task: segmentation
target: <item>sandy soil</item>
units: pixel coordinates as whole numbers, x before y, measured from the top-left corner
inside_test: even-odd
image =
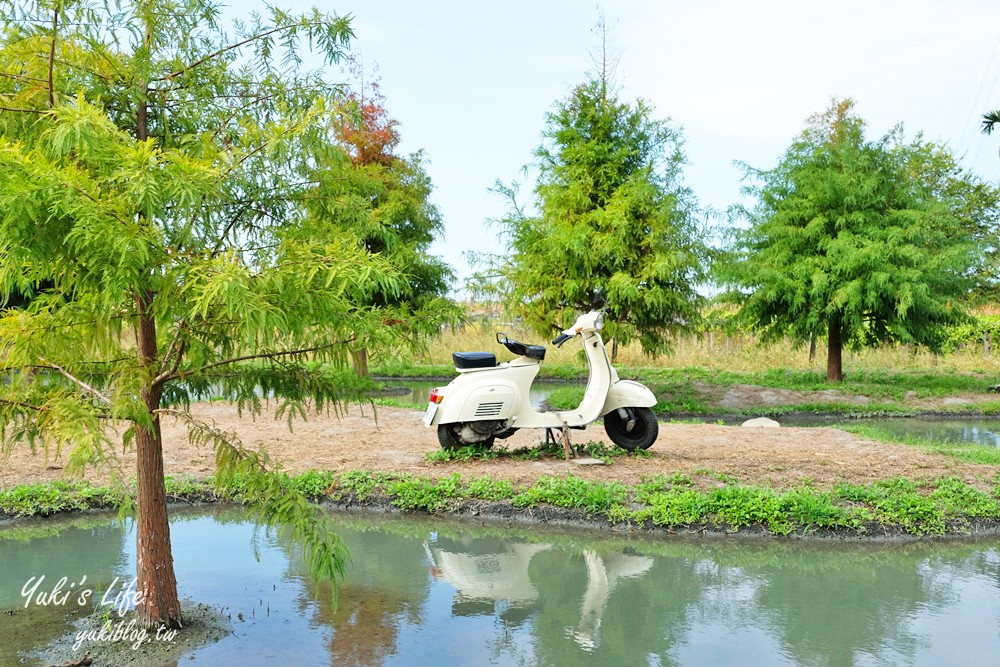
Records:
[[[733,477],[741,483],[786,488],[810,481],[816,488],[827,489],[840,482],[865,483],[900,476],[918,480],[950,475],[986,489],[995,474],[994,467],[959,463],[946,457],[926,454],[912,447],[869,441],[833,428],[750,428],[704,424],[661,423],[659,436],[648,457],[617,456],[610,465],[585,465],[556,458],[537,461],[519,461],[506,458],[488,461],[433,463],[425,460],[425,455],[438,449],[435,431],[422,426],[422,411],[399,408],[352,408],[345,416],[317,415],[304,422],[297,422],[291,432],[286,421],[265,417],[239,416],[232,405],[219,403],[193,405],[192,416],[238,435],[248,447],[263,446],[289,473],[315,469],[343,472],[351,470],[388,471],[431,477],[445,476],[457,472],[467,479],[483,475],[530,484],[543,475],[575,475],[588,479],[613,480],[631,484],[657,474],[686,473],[702,487],[720,483],[719,474]],[[211,476],[215,461],[210,449],[189,444],[183,422],[167,416],[163,424],[165,467],[168,475]],[[65,478],[65,456],[33,454],[22,445],[0,460],[0,489],[20,483]],[[543,431],[523,431],[495,446],[514,449],[536,445],[544,436]],[[610,443],[599,424],[571,433],[575,444],[593,440]],[[131,475],[135,465],[134,452],[119,453],[124,473]],[[84,477],[97,483],[108,479],[107,468],[87,470]]]

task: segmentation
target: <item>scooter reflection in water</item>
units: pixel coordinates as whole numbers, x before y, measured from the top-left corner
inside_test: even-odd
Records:
[[[553,548],[550,544],[528,543],[514,543],[492,538],[464,538],[460,540],[438,538],[424,544],[432,564],[431,571],[435,578],[456,588],[452,611],[457,617],[496,614],[499,602],[507,602],[499,614],[508,620],[521,620],[539,603],[539,592],[530,577],[529,566],[535,555]],[[579,621],[575,627],[566,628],[567,633],[582,649],[593,652],[600,644],[600,626],[610,597],[620,579],[639,578],[650,570],[653,564],[653,558],[619,552],[601,554],[586,548],[583,555],[587,571],[587,585],[582,597]]]

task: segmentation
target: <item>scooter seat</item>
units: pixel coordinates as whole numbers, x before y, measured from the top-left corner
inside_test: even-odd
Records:
[[[534,345],[525,345],[525,356],[539,361],[544,360],[546,349],[544,346]]]
[[[511,352],[516,355],[523,356],[540,361],[544,360],[546,349],[544,346],[536,345],[530,345],[508,338],[504,333],[497,333],[497,340],[507,348]]]
[[[491,368],[497,366],[495,354],[487,352],[453,352],[453,360],[457,369],[464,369]]]

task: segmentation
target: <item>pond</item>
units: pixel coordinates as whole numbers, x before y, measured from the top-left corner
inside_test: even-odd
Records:
[[[860,418],[848,420],[852,424],[863,424],[884,430],[897,437],[904,439],[908,437],[946,442],[978,444],[991,447],[1000,447],[1000,419],[981,417],[948,417],[931,416],[925,417]],[[444,381],[412,380],[391,380],[384,383],[405,392],[395,396],[397,400],[422,408],[428,404],[430,391],[435,387],[448,383]],[[774,418],[782,425],[807,427],[836,425],[837,421],[843,421],[843,417],[815,414],[798,413]],[[534,406],[540,406],[555,389],[573,385],[565,382],[544,381],[535,383],[531,388],[530,399]],[[734,418],[726,421],[737,425],[743,418]]]
[[[657,539],[536,528],[501,528],[428,518],[333,514],[353,558],[334,609],[328,587],[309,580],[299,553],[274,534],[252,524],[236,508],[215,507],[174,513],[172,537],[181,596],[218,606],[231,618],[233,633],[212,644],[188,649],[171,665],[684,665],[993,665],[1000,652],[1000,539],[870,543],[772,539],[666,537]],[[112,518],[94,515],[69,519],[26,521],[0,530],[0,665],[42,664],[24,656],[72,628],[66,619],[71,607],[24,606],[23,588],[33,576],[110,585],[116,575],[126,580],[134,573],[134,537]]]

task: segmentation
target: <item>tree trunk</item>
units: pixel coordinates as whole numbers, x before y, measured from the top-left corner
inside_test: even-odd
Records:
[[[841,335],[842,321],[841,317],[838,313],[829,319],[828,332],[827,381],[834,381],[838,382],[843,380],[842,363],[842,340]]]
[[[158,410],[160,406],[161,387],[152,383],[157,356],[155,323],[151,309],[151,296],[147,293],[139,293],[135,298],[138,314],[136,333],[137,350],[140,368],[144,370],[144,384],[141,390],[141,397],[153,419],[151,427],[136,423],[137,479],[137,512],[136,535],[137,571],[136,591],[142,595],[136,608],[137,622],[147,628],[163,625],[169,628],[181,628],[181,614],[173,562],[166,501],[161,431]]]
[[[352,351],[351,350],[352,360],[352,365],[356,375],[362,378],[367,378],[370,374],[368,364],[368,352],[366,346]]]
[[[811,366],[815,359],[817,350],[817,335],[814,333],[810,335],[810,340],[808,361]]]

